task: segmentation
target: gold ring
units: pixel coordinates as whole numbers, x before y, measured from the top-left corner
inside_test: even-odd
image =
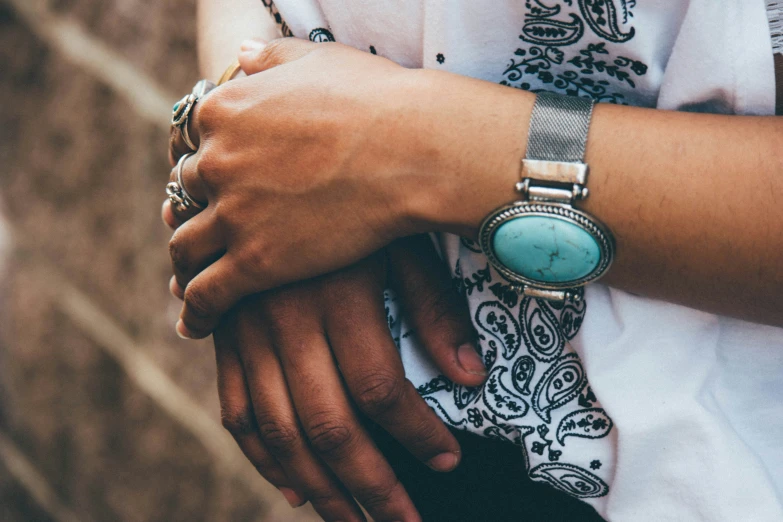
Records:
[[[239,61],[235,61],[223,74],[219,80],[217,84],[218,86],[222,85],[227,82],[234,79],[238,75],[241,70],[241,66]]]

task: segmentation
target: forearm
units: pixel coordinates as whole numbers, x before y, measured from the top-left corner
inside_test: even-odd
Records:
[[[590,167],[590,197],[578,205],[606,223],[617,238],[617,259],[604,282],[634,293],[676,302],[704,310],[783,326],[783,210],[778,202],[783,193],[783,118],[711,115],[671,112],[601,104],[596,108],[588,141],[586,160]],[[460,102],[463,114],[455,120],[452,139],[461,134],[464,147],[447,165],[443,177],[459,190],[443,190],[449,200],[439,208],[441,224],[457,232],[474,235],[484,215],[516,197],[511,191],[519,174],[519,159],[523,156],[533,95],[517,91],[499,92],[496,86],[485,86],[486,101],[475,101],[480,91],[472,90],[474,102],[468,106],[457,94],[441,103]],[[471,129],[459,121],[474,116]]]
[[[273,19],[260,0],[233,0],[229,2],[218,0],[198,0],[198,45],[199,63],[201,75],[214,81],[218,79],[229,65],[235,61],[242,42],[247,39],[257,37],[266,40],[271,40],[281,36]]]

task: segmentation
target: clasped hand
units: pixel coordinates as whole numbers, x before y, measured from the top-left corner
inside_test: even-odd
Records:
[[[402,194],[411,184],[401,181],[419,171],[408,162],[414,154],[412,141],[395,132],[393,113],[403,112],[408,71],[390,61],[340,45],[317,45],[296,39],[274,41],[254,56],[254,66],[259,73],[223,85],[197,104],[190,122],[190,135],[199,150],[183,166],[183,184],[196,199],[208,202],[208,208],[179,228],[169,244],[178,285],[186,289],[178,333],[188,338],[201,338],[211,334],[221,316],[247,295],[326,273],[357,262],[396,239],[418,231],[411,221],[410,194]]]
[[[459,462],[459,444],[406,380],[400,359],[388,330],[381,291],[386,286],[386,272],[393,274],[393,284],[421,343],[447,378],[471,387],[483,382],[486,372],[473,347],[474,335],[464,302],[451,287],[451,279],[426,235],[395,241],[383,252],[376,252],[344,270],[241,299],[232,310],[234,299],[292,281],[330,270],[364,256],[367,249],[383,245],[406,229],[404,214],[390,208],[396,197],[393,187],[361,188],[359,171],[387,172],[386,183],[409,168],[397,160],[387,160],[379,170],[373,160],[383,161],[381,153],[365,155],[340,152],[341,147],[361,149],[368,145],[360,135],[365,126],[335,113],[327,106],[300,129],[296,105],[270,89],[258,96],[252,76],[220,89],[198,104],[189,132],[200,152],[189,160],[184,185],[197,200],[208,201],[207,210],[176,212],[167,201],[164,205],[164,219],[176,232],[171,245],[175,277],[172,279],[172,293],[186,299],[184,318],[192,317],[196,322],[188,322],[186,334],[208,335],[213,321],[220,320],[214,331],[223,422],[258,471],[285,494],[292,506],[309,500],[326,520],[364,520],[352,498],[355,497],[376,520],[418,520],[415,507],[364,429],[357,409],[382,427],[432,469],[450,471]],[[310,43],[296,42],[256,54],[242,66],[249,75],[289,60],[305,59],[314,50]],[[211,294],[192,293],[196,289],[232,284],[236,290],[215,307],[206,304]],[[338,47],[330,52],[358,54],[359,69],[347,68],[339,82],[324,78],[323,89],[334,89],[352,70],[358,74],[364,54]],[[342,199],[366,194],[373,203],[362,209],[340,206]],[[173,133],[171,159],[173,164],[187,151],[177,132]],[[288,88],[321,102],[315,92],[290,78]],[[378,73],[393,81],[396,66],[381,59]],[[262,253],[273,257],[282,267],[260,259]],[[268,117],[255,118],[256,110],[266,110]],[[302,256],[302,263],[291,262],[286,256]],[[286,222],[286,214],[298,214]]]

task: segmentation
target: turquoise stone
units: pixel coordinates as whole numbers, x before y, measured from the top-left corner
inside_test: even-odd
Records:
[[[588,232],[576,224],[555,217],[537,216],[522,216],[506,222],[499,226],[492,239],[494,252],[499,261],[511,270],[531,280],[546,283],[565,283],[580,279],[590,274],[600,265],[600,247],[596,239]]]
[[[175,114],[181,106],[181,101],[178,101],[173,105],[173,109],[172,109]]]

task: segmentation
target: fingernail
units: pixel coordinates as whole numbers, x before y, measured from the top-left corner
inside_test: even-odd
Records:
[[[305,499],[293,490],[289,488],[284,487],[280,487],[279,490],[283,495],[292,508],[297,508],[301,506],[305,503]]]
[[[443,472],[449,472],[457,467],[459,460],[458,454],[453,453],[442,453],[433,458],[428,461],[428,466],[436,471]]]
[[[487,372],[481,358],[474,347],[469,344],[464,344],[458,350],[458,360],[463,369],[468,373],[475,375],[486,376]]]
[[[244,52],[251,52],[249,51],[257,52],[263,49],[266,45],[264,41],[253,39],[249,39],[244,41],[241,45],[241,51]]]
[[[178,336],[182,339],[189,340],[193,339],[193,335],[184,324],[184,323],[180,318],[176,324],[175,330]]]

